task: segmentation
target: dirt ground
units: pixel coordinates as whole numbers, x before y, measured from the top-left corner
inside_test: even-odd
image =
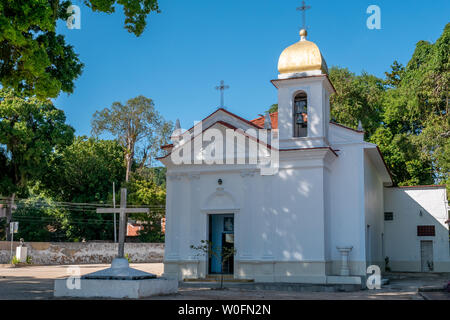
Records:
[[[363,290],[352,292],[304,292],[261,290],[245,290],[235,287],[224,290],[213,290],[207,287],[185,287],[186,283],[180,288],[178,294],[147,298],[154,300],[231,300],[237,299],[256,300],[309,300],[313,299],[326,300],[426,300],[450,300],[450,293],[431,291],[436,288],[443,287],[450,279],[450,273],[442,274],[402,273],[387,273],[382,276],[390,279],[390,283],[379,290]],[[13,300],[17,299],[36,300],[42,300],[53,299],[53,279],[69,277],[68,266],[29,266],[14,268],[0,266],[0,300]],[[163,263],[149,263],[147,264],[130,264],[134,268],[159,275],[163,273]],[[78,265],[81,275],[109,267],[109,265]],[[426,292],[419,292],[419,288],[425,288]]]

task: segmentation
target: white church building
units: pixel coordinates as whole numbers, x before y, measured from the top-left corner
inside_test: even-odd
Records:
[[[251,279],[258,282],[279,282],[333,284],[364,284],[368,266],[375,265],[395,271],[419,271],[450,272],[448,209],[445,186],[394,187],[391,174],[378,147],[364,140],[363,128],[355,130],[330,121],[330,96],[336,91],[327,74],[327,66],[317,45],[307,40],[306,30],[300,30],[300,41],[285,49],[279,58],[277,79],[271,81],[278,92],[278,112],[249,121],[221,107],[192,128],[184,131],[178,127],[172,138],[173,144],[165,146],[166,155],[158,159],[167,167],[166,230],[164,275],[180,279],[201,278],[220,273],[230,274],[237,279]],[[190,247],[200,245],[202,240],[210,241],[213,248],[218,248],[218,256],[203,255]],[[236,249],[233,258],[222,261],[221,250],[226,247]],[[262,132],[269,132],[267,140]]]

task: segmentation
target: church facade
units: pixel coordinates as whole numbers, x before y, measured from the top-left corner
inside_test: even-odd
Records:
[[[355,130],[330,121],[330,96],[335,92],[327,74],[327,66],[318,47],[306,39],[306,30],[300,30],[300,41],[285,49],[280,56],[278,65],[279,75],[272,83],[278,91],[278,111],[250,121],[220,108],[189,130],[183,131],[178,126],[172,138],[173,144],[164,146],[167,154],[159,159],[167,168],[166,233],[164,275],[180,279],[199,278],[222,273],[231,274],[236,279],[250,279],[260,282],[291,282],[329,284],[363,284],[370,264],[399,271],[450,271],[450,260],[447,203],[445,186],[403,188],[393,187],[391,174],[378,147],[364,140],[364,130],[360,127]],[[196,250],[191,246],[199,246],[204,241],[209,242],[217,254],[209,255]],[[224,259],[224,252],[231,247],[235,252],[229,259]]]

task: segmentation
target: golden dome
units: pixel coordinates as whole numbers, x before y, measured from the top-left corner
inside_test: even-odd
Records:
[[[328,73],[327,65],[319,49],[315,43],[306,40],[307,32],[304,28],[300,32],[300,41],[286,48],[280,55],[278,65],[278,70],[280,74],[297,73],[314,70],[320,70],[324,73]]]

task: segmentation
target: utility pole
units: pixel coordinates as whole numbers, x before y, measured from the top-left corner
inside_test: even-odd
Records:
[[[114,243],[117,243],[117,239],[116,222],[116,213],[114,213]],[[116,206],[114,205],[116,204],[115,199],[115,182],[113,182],[113,208],[115,209]]]

